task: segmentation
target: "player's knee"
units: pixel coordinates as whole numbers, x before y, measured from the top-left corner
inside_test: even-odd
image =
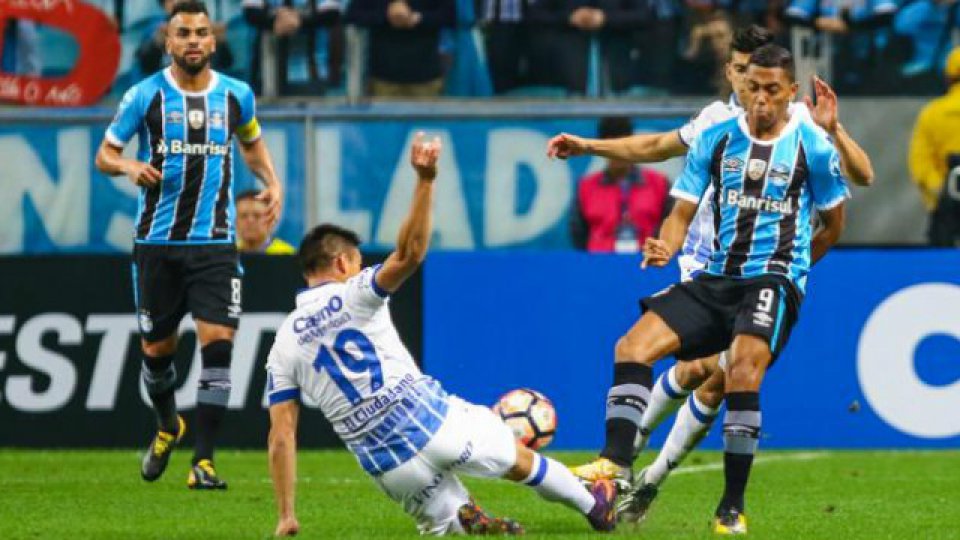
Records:
[[[678,362],[676,371],[675,372],[678,384],[685,389],[691,389],[696,388],[704,382],[710,374],[701,360],[688,361]]]
[[[716,408],[720,406],[724,398],[724,388],[722,382],[720,386],[706,385],[706,384],[700,387],[696,390],[696,397],[699,402],[709,407]]]
[[[149,342],[145,340],[141,340],[141,345],[142,351],[147,357],[156,358],[169,356],[175,354],[177,347],[177,336],[175,334],[167,338],[157,341]]]
[[[625,362],[652,365],[653,361],[649,355],[650,347],[644,344],[643,339],[632,336],[628,334],[618,340],[615,347],[615,356],[616,362],[621,363]]]
[[[758,339],[740,340],[734,346],[730,356],[726,374],[728,390],[758,390],[763,377],[766,365],[769,363],[770,355],[769,349],[765,343]]]

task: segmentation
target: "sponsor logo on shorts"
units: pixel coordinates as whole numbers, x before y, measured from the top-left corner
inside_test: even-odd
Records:
[[[138,314],[138,320],[140,331],[145,334],[151,332],[153,328],[153,324],[151,316],[149,311],[145,309],[141,309]]]
[[[757,326],[768,328],[772,325],[773,321],[773,317],[767,313],[763,312],[756,312],[753,316],[753,323]]]

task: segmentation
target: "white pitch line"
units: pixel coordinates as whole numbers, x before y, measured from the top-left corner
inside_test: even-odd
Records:
[[[784,461],[807,461],[824,458],[829,454],[826,452],[803,452],[784,455],[760,456],[754,459],[753,464],[761,464]],[[717,462],[703,465],[687,466],[679,468],[670,474],[692,474],[704,472],[723,470],[724,466],[723,462]]]

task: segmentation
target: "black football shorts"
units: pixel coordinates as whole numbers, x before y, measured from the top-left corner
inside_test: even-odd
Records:
[[[176,332],[183,317],[189,312],[197,320],[237,328],[241,312],[242,294],[242,271],[235,246],[228,244],[190,245],[169,245],[135,244],[132,269],[135,301],[141,336],[148,342],[163,340]]]

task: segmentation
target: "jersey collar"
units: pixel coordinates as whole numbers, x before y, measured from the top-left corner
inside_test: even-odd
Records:
[[[315,293],[317,293],[319,289],[325,286],[338,282],[331,280],[329,281],[325,281],[311,287],[302,288],[297,291],[296,302],[296,306],[300,307],[314,300]]]
[[[801,114],[790,114],[789,120],[776,137],[770,140],[762,140],[756,139],[751,135],[746,118],[746,113],[743,113],[738,116],[737,122],[738,126],[744,135],[755,144],[764,145],[773,145],[786,135],[794,130],[799,123]]]
[[[202,97],[210,93],[217,85],[219,81],[219,75],[216,71],[212,70],[210,80],[206,89],[196,92],[187,91],[180,88],[172,74],[172,67],[168,67],[163,70],[164,76],[168,83],[176,90],[184,95],[192,97]]]

